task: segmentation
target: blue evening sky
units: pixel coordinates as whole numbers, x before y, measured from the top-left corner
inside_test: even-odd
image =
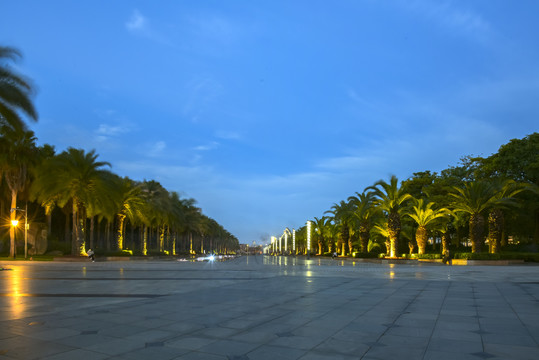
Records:
[[[40,144],[50,143],[60,152],[70,146],[98,152],[99,160],[111,162],[113,172],[139,180],[157,180],[169,190],[196,199],[205,214],[217,220],[244,244],[281,234],[285,227],[298,228],[336,203],[393,174],[402,180],[421,170],[439,171],[455,164],[465,155],[489,156],[510,139],[520,138],[539,130],[539,1],[477,0],[473,1],[399,0],[292,0],[138,1],[0,0],[0,44],[18,47],[25,56],[18,69],[33,79],[39,90],[35,99],[40,118],[32,127]]]

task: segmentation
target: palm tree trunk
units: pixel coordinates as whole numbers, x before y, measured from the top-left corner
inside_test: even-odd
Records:
[[[118,224],[117,232],[116,247],[118,251],[122,251],[123,250],[124,240],[124,226],[125,218],[126,216],[122,214],[118,214],[117,216]]]
[[[442,254],[446,254],[446,252],[449,248],[449,244],[450,240],[449,231],[448,233],[447,231],[442,233],[442,239],[441,237],[442,243]]]
[[[369,234],[368,227],[366,224],[361,224],[360,227],[359,231],[360,243],[360,251],[363,253],[367,253],[368,251]]]
[[[142,255],[146,256],[147,255],[147,251],[148,233],[148,229],[147,225],[143,225],[143,230],[142,249]]]
[[[90,240],[89,238],[90,248],[93,249],[94,249],[94,222],[95,216],[92,216],[90,220]]]
[[[469,221],[470,233],[470,238],[472,245],[472,253],[481,253],[481,244],[483,240],[484,226],[484,217],[480,214],[472,214]]]
[[[496,253],[499,251],[503,230],[504,215],[502,209],[493,209],[489,214],[488,221],[489,229],[489,233],[488,237],[489,241],[489,247],[490,253]]]
[[[76,201],[73,201],[72,208],[72,222],[71,249],[72,255],[78,255],[77,247],[78,235],[78,225]]]
[[[424,254],[425,252],[426,247],[428,238],[427,231],[426,227],[420,225],[416,231],[416,239],[418,246],[418,254]]]
[[[390,246],[390,257],[396,257],[398,250],[398,242],[401,228],[400,217],[398,213],[394,212],[389,214],[388,221],[388,227]]]

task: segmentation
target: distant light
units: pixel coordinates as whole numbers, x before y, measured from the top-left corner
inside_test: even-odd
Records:
[[[16,227],[18,225],[19,221],[15,219],[11,220],[11,222],[12,226]]]
[[[209,261],[214,261],[215,258],[214,255],[210,255],[208,258]]]

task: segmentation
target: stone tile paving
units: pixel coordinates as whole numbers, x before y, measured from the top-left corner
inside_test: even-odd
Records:
[[[1,267],[13,270],[0,272],[0,359],[304,359],[478,359],[536,359],[539,352],[539,266],[475,266],[449,267],[430,264],[408,265],[387,265],[318,258],[251,256],[218,263],[162,262],[107,262],[43,263],[3,262]]]

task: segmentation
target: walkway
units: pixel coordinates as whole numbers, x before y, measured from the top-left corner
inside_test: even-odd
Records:
[[[247,256],[224,262],[179,262],[175,261],[77,262],[1,262],[0,267],[12,269],[0,271],[0,359],[153,359],[303,359],[496,359],[537,359],[539,352],[539,266],[487,266],[393,265],[367,264],[351,261],[260,256]]]

